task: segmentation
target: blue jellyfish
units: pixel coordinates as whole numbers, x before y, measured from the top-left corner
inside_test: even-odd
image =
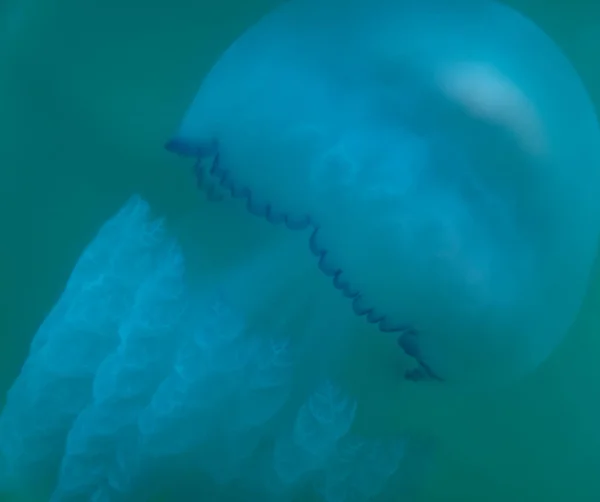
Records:
[[[8,396],[0,417],[0,494],[57,502],[148,500],[160,493],[175,501],[215,491],[216,500],[291,500],[302,490],[313,489],[324,502],[367,501],[380,494],[400,473],[405,476],[423,456],[420,438],[407,433],[391,438],[375,438],[353,431],[358,402],[331,379],[298,387],[296,346],[262,324],[259,331],[218,296],[206,298],[201,290],[192,291],[181,247],[170,235],[163,220],[153,218],[148,204],[136,195],[102,227],[76,263],[64,291],[34,337],[28,357]],[[403,483],[403,493],[410,493],[410,485]]]
[[[177,501],[196,494],[220,500],[290,501],[312,490],[324,502],[368,502],[391,493],[410,496],[429,461],[429,445],[408,429],[389,437],[364,425],[365,403],[354,382],[372,376],[360,366],[368,359],[371,369],[398,362],[407,387],[489,384],[510,381],[536,369],[559,343],[577,314],[586,289],[600,230],[600,133],[586,91],[564,56],[538,28],[515,12],[490,0],[291,0],[263,18],[230,47],[207,76],[168,150],[193,159],[196,181],[217,209],[204,218],[211,228],[199,236],[202,267],[186,266],[194,254],[174,240],[167,224],[152,217],[149,205],[137,196],[101,228],[76,265],[64,291],[33,339],[30,353],[0,415],[0,492],[20,492],[54,502],[146,500],[160,492]],[[226,244],[243,227],[251,245],[231,255]]]
[[[229,47],[205,78],[174,137],[166,144],[169,151],[194,159],[197,183],[211,199],[235,204],[279,227],[263,246],[265,259],[244,265],[244,280],[230,282],[236,309],[251,317],[303,315],[330,331],[317,330],[321,344],[336,330],[339,348],[366,324],[373,326],[368,336],[393,338],[413,361],[403,374],[407,380],[465,384],[507,382],[533,371],[560,342],[573,322],[585,293],[600,231],[600,135],[593,107],[579,78],[563,54],[540,29],[512,9],[490,0],[403,0],[291,0],[264,17]],[[311,271],[318,268],[329,285]],[[285,299],[293,297],[297,311]]]

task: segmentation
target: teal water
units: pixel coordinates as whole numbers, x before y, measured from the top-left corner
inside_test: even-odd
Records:
[[[142,194],[158,212],[177,220],[198,198],[187,171],[162,148],[207,69],[232,39],[276,2],[269,0],[223,0],[213,8],[183,0],[108,0],[101,3],[88,0],[10,0],[0,4],[0,318],[0,389],[3,396],[25,359],[31,336],[58,296],[78,255],[97,229],[134,191]],[[575,328],[560,349],[537,373],[515,387],[488,394],[475,402],[450,400],[439,404],[440,417],[422,416],[423,423],[435,422],[443,443],[439,464],[423,494],[423,501],[600,501],[600,405],[597,396],[600,380],[600,337],[600,269]],[[581,74],[596,103],[600,103],[600,65],[597,58],[600,18],[590,2],[545,1],[511,2],[535,20],[563,47]]]

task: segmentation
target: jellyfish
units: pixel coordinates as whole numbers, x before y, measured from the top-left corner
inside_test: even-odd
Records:
[[[106,223],[81,257],[63,293],[34,338],[28,360],[8,396],[0,421],[0,491],[26,491],[33,487],[52,502],[138,500],[166,492],[175,501],[199,493],[220,500],[292,500],[312,489],[323,502],[370,501],[393,490],[408,499],[429,457],[427,444],[409,429],[387,437],[365,424],[365,401],[355,382],[374,392],[382,382],[370,374],[378,368],[405,389],[488,386],[515,380],[535,370],[562,340],[576,316],[586,290],[600,229],[599,173],[600,135],[592,106],[577,73],[542,30],[509,8],[489,0],[291,0],[268,14],[232,44],[207,75],[167,150],[192,160],[196,183],[210,201],[195,239],[199,257],[171,236],[169,224],[152,218],[148,204],[136,196]]]
[[[312,489],[324,502],[366,501],[380,494],[399,472],[405,475],[422,456],[421,440],[407,433],[393,438],[373,438],[353,430],[358,401],[334,381],[326,379],[300,389],[295,380],[296,347],[263,325],[259,331],[218,296],[205,296],[201,288],[194,293],[181,246],[172,237],[165,220],[153,217],[149,204],[137,195],[101,227],[76,264],[61,296],[34,336],[28,357],[9,393],[0,417],[0,492],[4,496],[19,495],[27,499],[57,502],[88,500],[120,501],[153,499],[162,494],[170,500],[183,500],[215,491],[215,500],[291,500],[299,491]]]
[[[222,277],[234,309],[260,324],[264,319],[295,320],[291,324],[325,354],[330,344],[330,365],[357,336],[382,349],[368,352],[384,364],[392,350],[406,362],[401,376],[412,384],[461,385],[492,385],[513,381],[534,371],[559,344],[573,323],[586,291],[600,228],[600,136],[596,116],[583,84],[565,56],[543,31],[513,9],[490,0],[402,0],[292,0],[275,9],[245,32],[224,53],[205,78],[166,149],[193,162],[197,184],[209,198],[248,218],[256,216],[274,227],[270,235],[260,234],[256,259],[239,259]],[[209,237],[237,230],[224,219]]]

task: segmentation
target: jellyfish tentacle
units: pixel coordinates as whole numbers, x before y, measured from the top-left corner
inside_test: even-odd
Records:
[[[418,332],[411,328],[407,328],[398,339],[398,343],[405,353],[417,361],[419,365],[419,368],[408,370],[405,374],[405,379],[413,381],[417,381],[425,379],[431,379],[439,381],[443,381],[440,377],[435,374],[427,364],[423,361],[419,347],[418,338]]]
[[[200,143],[195,142],[193,143],[185,141],[179,138],[174,137],[165,144],[165,149],[170,152],[183,157],[191,157],[199,159],[204,159],[217,153],[218,149],[218,145],[216,141],[208,141]]]
[[[194,172],[196,180],[196,184],[197,188],[204,192],[209,200],[212,202],[218,202],[224,200],[227,194],[221,189],[219,185],[214,182],[206,171],[207,171],[201,160],[199,160],[194,167]]]
[[[289,230],[297,231],[313,227],[308,243],[310,251],[318,260],[318,268],[326,276],[332,278],[332,285],[351,301],[353,312],[359,317],[364,317],[368,323],[376,326],[381,332],[400,334],[398,343],[406,355],[414,359],[419,365],[417,369],[408,370],[405,374],[405,379],[410,381],[433,380],[442,381],[422,359],[418,346],[417,332],[411,325],[392,323],[384,313],[367,304],[360,291],[352,286],[349,280],[344,277],[344,271],[327,260],[329,252],[327,248],[321,245],[318,238],[320,227],[310,215],[296,216],[275,209],[271,203],[256,202],[251,188],[237,184],[230,172],[221,165],[218,151],[217,142],[210,142],[200,147],[193,148],[174,139],[167,143],[166,148],[184,156],[194,156],[198,159],[193,169],[198,188],[206,193],[208,199],[212,201],[223,200],[225,193],[233,198],[243,200],[249,213],[262,218],[274,225],[284,224]],[[212,163],[210,168],[203,167],[203,161],[208,157],[212,157]]]

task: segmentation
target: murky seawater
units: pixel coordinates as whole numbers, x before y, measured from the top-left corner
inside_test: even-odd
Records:
[[[135,192],[146,198],[157,212],[168,216],[176,228],[199,199],[189,173],[161,147],[175,127],[205,72],[231,40],[276,2],[272,0],[223,0],[211,8],[185,0],[61,0],[10,0],[0,6],[0,391],[2,398],[25,359],[31,337],[61,291],[75,261],[98,227]],[[598,269],[585,306],[567,341],[537,373],[518,386],[481,397],[476,402],[449,397],[439,402],[439,415],[418,417],[425,423],[434,423],[443,443],[438,466],[422,500],[427,501],[600,501],[600,401],[597,394],[600,387],[600,273]],[[600,38],[600,7],[594,11],[593,2],[512,1],[552,35],[575,63],[596,103],[600,103],[600,65],[596,54]],[[391,416],[403,410],[390,410]]]

